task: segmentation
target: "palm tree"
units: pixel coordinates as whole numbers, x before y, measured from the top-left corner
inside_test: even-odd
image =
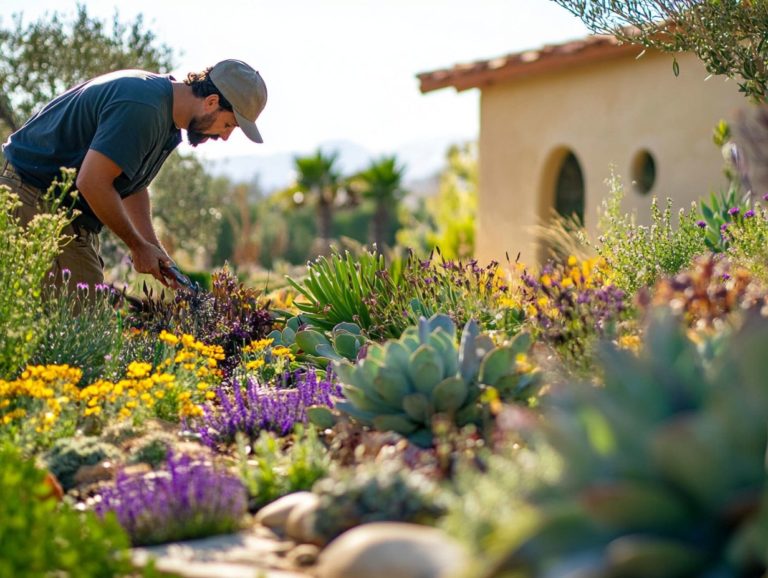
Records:
[[[374,161],[364,170],[350,178],[348,187],[354,196],[360,196],[372,200],[376,206],[371,226],[371,238],[380,253],[385,243],[392,211],[407,193],[402,185],[405,167],[397,163],[396,156],[386,156]]]
[[[338,151],[327,154],[318,149],[315,154],[303,157],[294,157],[294,163],[297,174],[294,199],[299,204],[306,202],[315,204],[317,217],[317,232],[319,243],[327,247],[332,237],[333,210],[338,192],[341,186],[342,178],[337,168]]]

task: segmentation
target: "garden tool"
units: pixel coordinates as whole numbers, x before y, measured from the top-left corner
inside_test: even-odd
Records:
[[[162,272],[165,277],[174,279],[177,283],[187,290],[195,294],[199,293],[200,289],[199,283],[193,281],[186,275],[181,272],[176,265],[161,265]]]

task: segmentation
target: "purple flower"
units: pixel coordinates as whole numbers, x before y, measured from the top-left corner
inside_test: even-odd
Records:
[[[754,210],[750,209],[744,214],[744,218],[750,218],[755,216],[755,214]]]
[[[728,214],[732,216],[739,214],[740,210],[740,208],[738,207],[733,207],[728,210]]]
[[[231,442],[237,432],[242,432],[255,439],[261,430],[269,430],[284,435],[291,431],[297,423],[307,423],[306,408],[315,405],[334,406],[333,398],[341,396],[341,390],[333,375],[329,375],[324,380],[319,380],[314,368],[304,372],[296,372],[295,377],[295,387],[283,388],[272,385],[262,385],[252,378],[248,377],[244,388],[237,380],[231,385],[222,385],[217,390],[218,405],[210,404],[204,407],[203,424],[199,431],[203,440],[212,448],[220,441]]]
[[[727,230],[728,226],[728,223],[724,223],[720,226],[720,230],[723,231]]]
[[[763,195],[762,198],[763,201],[768,201],[768,193],[767,193]]]
[[[696,224],[699,228],[706,228],[707,226],[706,222],[702,220],[698,220]]]
[[[232,532],[240,527],[247,508],[247,493],[239,478],[204,461],[193,461],[192,457],[183,455],[175,456],[169,451],[167,469],[148,474],[128,475],[123,472],[118,473],[115,485],[104,490],[100,495],[95,510],[102,517],[109,512],[114,512],[119,522],[129,535],[134,545],[149,545]]]

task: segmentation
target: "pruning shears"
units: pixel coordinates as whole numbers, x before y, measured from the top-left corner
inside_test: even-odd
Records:
[[[181,272],[176,265],[169,265],[161,264],[161,270],[164,276],[174,280],[185,289],[196,294],[200,291],[200,287],[199,283],[193,281],[186,275]]]

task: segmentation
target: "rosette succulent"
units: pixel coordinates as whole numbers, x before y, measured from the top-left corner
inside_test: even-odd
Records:
[[[418,326],[407,328],[399,339],[369,346],[365,358],[355,365],[345,360],[334,362],[334,369],[341,383],[346,400],[337,404],[338,409],[360,422],[383,431],[394,431],[406,436],[415,444],[427,447],[433,443],[432,420],[437,413],[452,417],[457,427],[478,422],[482,414],[480,400],[483,390],[490,386],[502,391],[505,398],[523,398],[529,396],[535,381],[520,375],[517,370],[516,357],[530,347],[530,341],[522,334],[509,344],[497,347],[488,335],[480,334],[476,321],[470,320],[465,327],[458,345],[456,328],[449,316],[437,314],[429,319],[421,319]]]

